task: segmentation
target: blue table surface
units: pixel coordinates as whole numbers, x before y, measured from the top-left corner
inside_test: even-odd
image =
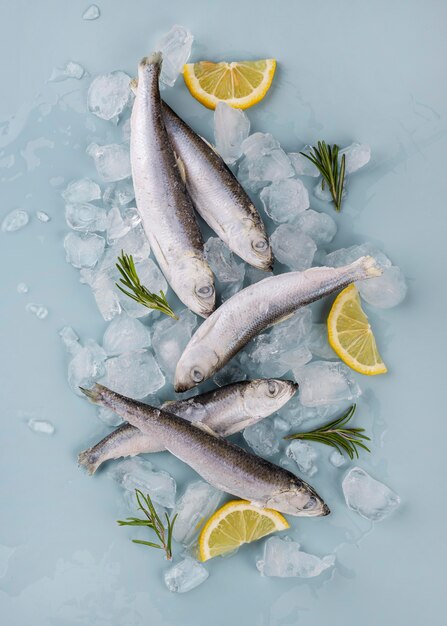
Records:
[[[447,424],[444,398],[446,290],[444,261],[446,218],[447,85],[445,74],[447,4],[441,0],[374,0],[255,1],[179,2],[98,0],[102,17],[90,23],[80,18],[89,2],[15,0],[2,5],[1,36],[0,160],[14,154],[14,166],[0,169],[2,192],[0,219],[15,207],[48,212],[53,220],[45,225],[34,219],[17,234],[0,233],[0,419],[0,611],[7,626],[105,626],[243,624],[270,626],[305,624],[311,626],[443,625],[446,574],[445,493]],[[371,457],[360,463],[400,494],[403,504],[396,514],[338,550],[336,571],[321,582],[260,578],[253,565],[260,548],[250,546],[235,557],[211,564],[209,581],[189,594],[171,595],[160,580],[166,564],[157,556],[129,542],[129,535],[115,526],[120,498],[116,485],[102,474],[92,480],[77,469],[75,454],[103,432],[91,407],[71,393],[66,382],[67,359],[56,331],[71,324],[81,336],[100,340],[105,327],[88,289],[79,284],[76,271],[65,262],[62,241],[67,229],[59,190],[72,178],[95,175],[84,148],[95,137],[104,143],[114,136],[110,125],[84,113],[88,79],[47,84],[52,69],[72,58],[82,64],[91,76],[120,68],[134,75],[136,63],[175,22],[189,27],[196,37],[192,60],[277,57],[278,70],[272,90],[261,104],[249,111],[253,129],[273,133],[288,151],[321,138],[345,145],[356,140],[372,145],[371,165],[353,178],[331,249],[368,240],[380,245],[404,271],[410,287],[406,302],[394,309],[371,313],[390,374],[379,379],[362,380],[364,413],[378,436]],[[212,114],[191,98],[181,79],[165,97],[199,132],[212,139]],[[25,426],[30,416],[53,421],[57,431],[52,437],[38,436]],[[51,312],[45,321],[24,312],[27,301],[46,304]],[[157,466],[172,470],[181,485],[181,473],[165,455],[156,455]],[[15,290],[22,280],[31,287],[26,297]],[[316,553],[326,553],[323,525],[321,543],[313,546]],[[304,531],[319,520],[304,520],[296,526]],[[313,201],[312,207],[333,213],[332,207]]]

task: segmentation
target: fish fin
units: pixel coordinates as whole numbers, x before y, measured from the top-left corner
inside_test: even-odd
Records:
[[[286,315],[282,317],[276,321],[272,323],[269,327],[272,327],[285,321],[289,319],[295,315],[295,311],[291,313]]]
[[[162,52],[160,51],[156,51],[149,55],[150,56],[143,57],[141,61],[140,62],[140,68],[144,68],[148,66],[154,65],[161,66],[163,58]]]
[[[191,423],[197,428],[215,437],[219,437],[219,435],[210,427],[204,423],[199,421]]]
[[[78,465],[85,468],[89,475],[93,475],[96,471],[101,463],[95,456],[93,452],[93,447],[79,453],[78,458]]]
[[[222,158],[220,154],[218,153],[217,148],[206,139],[202,136],[199,137],[203,140],[203,141],[215,154],[221,158]]]
[[[100,403],[103,398],[103,393],[107,388],[97,383],[90,389],[88,389],[81,387],[78,388],[88,397],[91,402],[95,404]]]
[[[129,85],[130,88],[134,95],[137,95],[138,82],[138,78],[134,77],[136,78],[131,79]]]
[[[178,401],[174,400],[168,400],[163,403],[161,408],[163,408],[172,404],[176,403]]]
[[[266,508],[266,502],[251,500],[250,499],[250,503],[254,506],[259,508],[262,509]]]
[[[175,152],[175,156],[178,169],[183,182],[184,183],[186,184],[186,169],[183,161]]]
[[[365,256],[358,259],[366,273],[367,277],[375,277],[379,276],[383,274],[383,269],[378,265],[376,260],[371,256]]]

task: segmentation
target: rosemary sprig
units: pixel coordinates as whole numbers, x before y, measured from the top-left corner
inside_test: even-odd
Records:
[[[139,489],[135,489],[136,498],[138,505],[138,509],[144,513],[147,519],[142,519],[134,517],[130,517],[125,520],[118,520],[117,523],[121,526],[145,526],[153,530],[157,536],[160,543],[140,540],[131,540],[135,543],[144,545],[158,549],[164,550],[168,560],[172,560],[172,534],[177,515],[170,519],[166,512],[166,528],[156,511],[149,495],[144,495]]]
[[[323,141],[318,141],[318,147],[313,146],[310,155],[303,152],[300,153],[312,162],[320,172],[322,176],[322,189],[327,184],[329,188],[336,210],[340,211],[341,207],[345,174],[345,155],[342,156],[339,164],[339,147],[336,143],[332,147]]]
[[[145,307],[159,311],[177,320],[179,319],[170,306],[167,301],[164,293],[161,290],[159,295],[152,293],[141,283],[137,273],[132,255],[128,255],[122,250],[116,266],[122,277],[119,282],[127,288],[127,290],[117,282],[116,285],[123,293]]]
[[[315,430],[303,433],[298,433],[284,437],[284,439],[306,439],[325,444],[334,447],[341,453],[345,451],[351,459],[359,457],[358,447],[370,452],[369,448],[364,443],[365,440],[370,441],[369,437],[363,434],[365,429],[361,428],[345,428],[346,424],[350,421],[354,414],[357,406],[353,404],[348,411],[339,418]]]

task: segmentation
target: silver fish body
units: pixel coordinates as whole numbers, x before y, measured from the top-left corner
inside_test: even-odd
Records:
[[[122,396],[100,385],[96,384],[91,390],[82,390],[92,401],[125,415],[128,422],[143,432],[152,433],[161,441],[166,449],[193,469],[204,479],[217,488],[230,494],[250,501],[256,505],[265,508],[271,508],[287,514],[298,516],[319,516],[326,515],[331,511],[312,487],[290,472],[248,452],[224,439],[203,430],[180,417],[160,409],[156,409]]]
[[[224,437],[240,431],[280,409],[296,392],[298,385],[292,381],[275,379],[261,379],[234,383],[190,399],[165,403],[162,408],[200,426],[204,426],[219,435]],[[158,452],[165,449],[163,443],[153,434],[147,434],[125,422],[95,445],[79,455],[79,462],[92,474],[104,461],[145,453]],[[125,419],[130,408],[126,405],[126,412],[120,415]]]
[[[209,378],[224,365],[255,336],[268,327],[291,315],[299,308],[345,287],[355,281],[380,275],[381,271],[371,257],[363,257],[349,265],[337,268],[317,267],[301,272],[291,272],[267,278],[242,290],[223,303],[197,330],[187,345],[176,367],[174,391],[181,392],[192,388]]]
[[[156,259],[168,282],[183,303],[194,312],[206,318],[215,308],[214,277],[204,257],[202,237],[194,213],[193,206],[178,168],[174,153],[163,121],[158,82],[161,64],[161,53],[155,53],[140,62],[139,69],[138,91],[133,107],[131,121],[131,161],[137,208]]]
[[[245,191],[220,156],[175,113],[167,104],[163,103],[163,114],[168,134],[175,151],[184,166],[186,187],[197,211],[225,244],[246,262],[260,269],[267,271],[272,270],[273,258],[271,249],[264,225],[256,208]]]

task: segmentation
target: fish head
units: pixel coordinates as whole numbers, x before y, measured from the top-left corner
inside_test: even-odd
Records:
[[[189,390],[198,385],[210,377],[217,369],[219,361],[219,357],[214,350],[210,348],[204,343],[198,342],[197,344],[191,343],[186,348],[177,364],[175,376],[174,388],[176,392],[181,392]]]
[[[261,270],[268,272],[272,272],[274,259],[269,239],[263,228],[257,223],[250,219],[245,221],[245,228],[241,230],[231,233],[231,248],[248,263]],[[248,241],[250,245],[248,249],[247,245]]]
[[[208,265],[203,258],[193,256],[188,259],[183,268],[179,268],[176,272],[176,281],[182,283],[182,293],[190,294],[184,301],[188,308],[202,317],[207,317],[215,310],[215,301],[216,297],[214,283],[214,277]]]
[[[280,409],[286,402],[291,399],[298,389],[298,384],[293,381],[269,378],[270,379],[261,379],[253,380],[243,391],[244,405],[248,414],[258,415],[261,417],[265,417]]]
[[[295,476],[295,480],[291,480],[290,488],[279,492],[271,497],[266,503],[266,507],[274,509],[286,514],[297,516],[315,517],[329,515],[330,509],[312,487]]]

